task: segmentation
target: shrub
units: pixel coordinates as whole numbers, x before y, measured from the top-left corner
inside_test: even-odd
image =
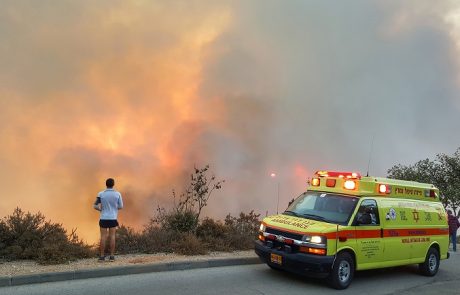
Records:
[[[226,239],[229,245],[232,249],[239,250],[244,250],[253,248],[254,244],[254,240],[257,238],[258,230],[260,223],[259,218],[260,214],[255,214],[253,210],[246,214],[241,211],[239,217],[232,217],[229,213],[225,220],[225,225],[229,227],[229,230],[227,234]]]
[[[156,215],[150,221],[147,227],[158,227],[164,230],[170,230],[180,232],[194,232],[198,224],[198,220],[196,218],[196,213],[190,210],[183,211],[175,209],[167,212],[164,208],[158,207]]]
[[[226,240],[226,236],[230,228],[219,221],[215,221],[210,218],[205,218],[200,224],[197,228],[196,232],[197,236],[203,243],[207,249],[214,251],[230,251],[231,249],[228,244]]]
[[[40,213],[35,214],[25,213],[21,209],[16,208],[12,215],[5,217],[0,223],[0,255],[9,260],[20,259],[32,259],[44,264],[50,264],[61,263],[80,258],[84,258],[93,256],[94,250],[80,240],[74,230],[68,237],[66,231],[61,224],[46,222],[44,216]]]
[[[228,214],[224,222],[218,221],[207,217],[197,224],[193,212],[180,212],[174,211],[167,213],[159,211],[159,215],[148,223],[141,232],[122,225],[117,232],[117,250],[119,254],[134,253],[169,253],[173,252],[185,255],[200,255],[205,254],[209,251],[227,251],[252,249],[254,240],[257,236],[259,224],[258,215],[252,211],[247,214],[242,212],[237,218]],[[68,235],[62,225],[45,220],[44,216],[40,213],[34,214],[26,213],[17,207],[12,214],[0,220],[0,257],[8,260],[21,259],[32,259],[44,264],[64,263],[75,259],[96,256],[96,250],[79,239],[75,229]]]
[[[166,214],[166,221],[164,229],[176,231],[184,233],[189,232],[194,232],[198,224],[198,220],[196,218],[196,214],[191,211],[174,211]]]
[[[141,238],[141,234],[137,233],[132,228],[121,225],[117,231],[116,244],[116,248],[118,253],[124,253],[122,254],[140,252],[142,251],[140,243]],[[108,245],[110,243],[105,243]]]
[[[212,238],[222,238],[224,237],[227,230],[227,227],[220,222],[219,221],[215,221],[211,218],[206,217],[200,224],[197,228],[196,232],[198,237],[205,239]]]
[[[181,233],[177,240],[173,241],[172,246],[173,249],[175,253],[186,255],[202,255],[207,253],[208,251],[206,247],[194,234],[190,233]]]
[[[170,253],[174,251],[172,247],[173,242],[179,239],[180,233],[176,231],[168,230],[163,229],[155,226],[148,226],[143,229],[141,241],[143,252],[148,253],[159,253],[157,252],[166,253]]]
[[[200,168],[195,167],[193,172],[190,176],[190,182],[185,191],[178,195],[177,195],[175,190],[172,191],[172,197],[174,201],[174,205],[171,211],[166,211],[164,208],[158,207],[156,216],[150,221],[159,225],[162,229],[175,231],[182,233],[188,233],[196,231],[203,208],[205,208],[213,192],[221,189],[224,182],[224,180],[217,180],[214,175],[210,176],[208,175],[209,165],[204,166],[206,167]]]

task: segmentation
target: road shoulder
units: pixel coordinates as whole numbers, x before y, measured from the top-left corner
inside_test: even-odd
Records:
[[[43,266],[30,262],[23,262],[27,267],[23,266],[22,271],[13,271],[14,268],[18,269],[21,262],[8,262],[8,265],[3,264],[1,268],[10,267],[11,275],[0,275],[0,287],[15,286],[19,285],[71,280],[134,274],[168,271],[171,271],[226,266],[254,264],[261,263],[253,250],[227,253],[228,252],[218,252],[207,255],[193,256],[185,256],[170,254],[153,254],[127,255],[117,256],[117,261],[114,263],[109,262],[97,263],[95,259],[78,261],[64,265],[47,266]]]

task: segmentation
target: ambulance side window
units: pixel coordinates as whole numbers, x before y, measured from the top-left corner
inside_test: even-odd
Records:
[[[363,200],[361,203],[357,213],[356,218],[355,224],[358,225],[379,225],[379,217],[377,204],[375,200]]]

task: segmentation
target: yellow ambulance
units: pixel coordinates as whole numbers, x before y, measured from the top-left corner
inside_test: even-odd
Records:
[[[439,190],[431,184],[365,176],[352,172],[318,171],[311,180],[308,190],[300,196],[281,214],[264,218],[260,227],[260,232],[255,244],[255,253],[272,268],[285,270],[309,276],[326,278],[332,287],[339,289],[347,289],[353,278],[355,270],[363,270],[390,267],[418,263],[421,274],[433,277],[438,271],[440,260],[449,258],[448,247],[449,243],[447,217],[445,210],[439,198]]]

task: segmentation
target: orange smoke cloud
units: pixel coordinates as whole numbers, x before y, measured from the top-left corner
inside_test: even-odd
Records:
[[[42,211],[49,218],[63,222],[67,227],[77,227],[81,236],[93,242],[97,234],[97,212],[91,210],[91,205],[98,191],[102,190],[105,178],[114,177],[117,182],[116,187],[125,195],[126,211],[121,214],[122,222],[138,227],[152,215],[157,204],[166,205],[171,189],[182,181],[194,164],[203,165],[210,160],[205,155],[208,147],[196,145],[212,118],[207,116],[207,111],[198,107],[198,91],[206,46],[220,36],[230,22],[230,11],[223,5],[207,5],[205,9],[195,6],[121,2],[109,8],[93,3],[72,8],[83,14],[83,19],[65,19],[67,4],[60,4],[55,7],[39,7],[36,16],[26,9],[10,4],[2,13],[14,29],[31,37],[27,51],[20,47],[21,40],[12,37],[10,56],[18,76],[10,78],[12,83],[1,83],[1,121],[8,127],[1,129],[0,163],[2,167],[0,174],[2,202],[0,206],[0,215],[7,215],[16,205],[31,211]],[[20,73],[26,73],[26,77],[21,81]],[[28,22],[34,24],[34,29],[27,27]]]

